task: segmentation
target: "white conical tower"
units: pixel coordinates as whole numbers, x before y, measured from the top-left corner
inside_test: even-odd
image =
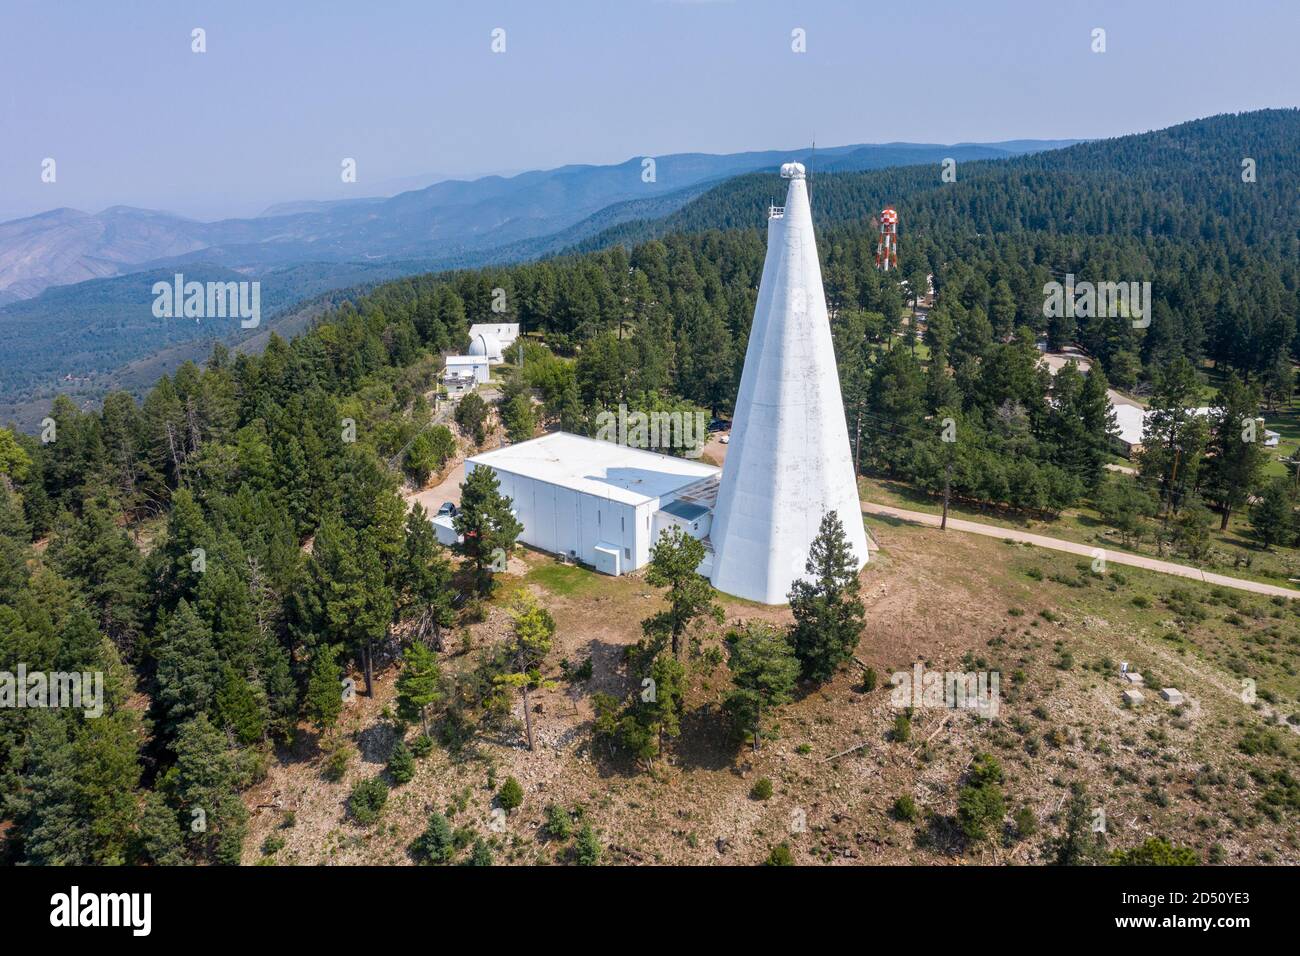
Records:
[[[767,252],[711,532],[714,555],[710,580],[721,592],[768,604],[784,604],[792,582],[803,575],[809,547],[826,512],[836,510],[861,567],[868,557],[805,178],[803,164],[786,163],[780,174],[790,180],[785,208],[770,210]]]

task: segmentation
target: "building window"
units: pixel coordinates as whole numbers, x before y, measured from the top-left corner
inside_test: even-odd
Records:
[[[632,556],[630,548],[624,548],[625,559],[630,560]]]

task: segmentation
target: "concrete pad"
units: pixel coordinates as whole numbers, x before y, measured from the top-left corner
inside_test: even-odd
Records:
[[[1163,688],[1160,693],[1162,698],[1166,701],[1172,704],[1177,705],[1184,703],[1184,696],[1180,691],[1175,688]]]
[[[1133,671],[1128,671],[1121,675],[1126,682],[1140,686],[1144,686],[1144,677],[1140,673]]]
[[[1127,705],[1133,707],[1140,705],[1144,699],[1144,695],[1139,691],[1135,689],[1124,690],[1122,696],[1123,702]]]

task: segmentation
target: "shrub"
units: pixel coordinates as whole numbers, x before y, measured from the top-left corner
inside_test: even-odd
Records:
[[[592,656],[588,656],[581,664],[575,667],[566,660],[561,662],[561,669],[567,679],[573,682],[580,682],[590,680],[593,675],[594,669]]]
[[[895,800],[891,809],[893,816],[900,821],[913,822],[918,818],[919,812],[914,800],[910,795],[904,794]]]
[[[454,839],[450,825],[445,816],[435,811],[430,816],[425,831],[412,843],[412,850],[416,855],[433,864],[449,863],[454,853]]]
[[[353,788],[348,801],[348,807],[355,820],[363,826],[371,825],[379,818],[388,797],[389,787],[383,780],[377,777],[372,777],[357,783]]]
[[[1110,854],[1111,865],[1152,866],[1194,866],[1200,863],[1197,853],[1192,848],[1176,846],[1159,837],[1151,837],[1140,845],[1128,850],[1116,850]]]
[[[762,801],[768,800],[773,795],[773,786],[771,781],[768,777],[763,777],[756,781],[751,789],[750,794],[751,799]]]
[[[433,740],[429,737],[425,736],[421,734],[412,741],[409,748],[415,757],[420,758],[424,758],[432,751],[433,745]]]
[[[910,739],[911,725],[909,717],[905,713],[901,713],[896,716],[892,734],[892,738],[895,742],[904,743]]]
[[[1027,806],[1023,806],[1016,811],[1013,818],[1017,836],[1023,839],[1032,835],[1037,829],[1037,821],[1034,812]]]
[[[878,685],[878,676],[876,671],[873,667],[868,667],[864,670],[862,687],[865,692],[870,692],[875,690]]]
[[[323,774],[328,781],[335,782],[341,781],[345,775],[351,758],[351,753],[348,748],[340,746],[333,750],[326,759],[323,770]]]
[[[394,782],[399,785],[405,784],[413,778],[415,771],[414,759],[409,749],[403,740],[399,739],[394,746],[389,758],[388,770]]]
[[[958,795],[958,821],[964,835],[972,842],[982,841],[988,834],[990,827],[1000,822],[1005,813],[1005,805],[1000,787],[994,783],[981,786],[964,786]]]
[[[958,821],[964,835],[972,842],[977,842],[989,835],[990,828],[1000,823],[1005,813],[1005,804],[1000,784],[1003,778],[1002,768],[996,758],[986,753],[980,753],[975,756],[965,784],[958,795]]]
[[[493,856],[490,846],[481,838],[475,838],[472,851],[467,865],[474,866],[493,866]]]
[[[788,843],[781,843],[771,848],[770,852],[764,862],[765,866],[789,866],[793,865],[792,855]]]
[[[972,785],[981,786],[988,784],[1000,784],[1003,780],[1003,772],[999,761],[992,755],[988,753],[978,753],[974,758],[969,773],[969,781]]]
[[[574,858],[578,865],[587,866],[593,866],[598,864],[602,853],[602,847],[598,836],[590,824],[585,822],[578,832],[574,845]]]
[[[262,853],[267,856],[273,855],[285,846],[285,839],[278,834],[269,834],[262,843],[261,849]]]
[[[524,793],[521,785],[513,776],[509,776],[497,794],[499,805],[508,813],[512,812],[523,804]]]
[[[1276,753],[1280,750],[1279,740],[1271,731],[1251,729],[1244,734],[1238,745],[1238,749],[1243,753],[1251,756]]]
[[[545,828],[549,837],[556,840],[566,840],[572,832],[572,821],[569,812],[559,805],[551,804],[546,808],[546,817]]]

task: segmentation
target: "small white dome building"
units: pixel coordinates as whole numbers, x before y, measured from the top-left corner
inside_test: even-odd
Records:
[[[486,357],[493,364],[501,364],[504,360],[503,351],[516,341],[520,333],[519,323],[480,323],[471,325],[469,329],[470,346],[469,353]]]
[[[502,346],[499,340],[495,335],[485,332],[481,332],[473,335],[468,354],[474,356],[481,356],[487,358],[490,363],[499,363],[503,361],[502,354]]]

